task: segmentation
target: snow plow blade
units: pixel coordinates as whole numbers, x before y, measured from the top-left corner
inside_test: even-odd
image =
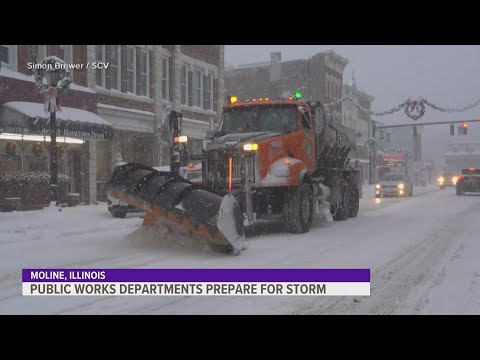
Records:
[[[220,196],[204,190],[195,188],[192,183],[171,172],[163,172],[137,163],[129,163],[116,169],[107,185],[107,194],[128,204],[146,210],[143,226],[155,225],[159,220],[166,220],[187,230],[204,240],[213,251],[237,254],[244,248],[245,238],[241,211],[233,195]]]

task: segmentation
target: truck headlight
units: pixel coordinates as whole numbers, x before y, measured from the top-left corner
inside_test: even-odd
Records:
[[[444,181],[444,177],[442,176],[441,176],[438,178],[438,182],[441,183],[445,182]]]
[[[457,183],[458,179],[458,178],[459,177],[456,176],[452,177],[452,181],[455,185]]]
[[[258,149],[258,144],[254,143],[248,143],[243,145],[243,150],[246,151],[257,151]]]
[[[188,137],[185,135],[182,135],[174,137],[174,143],[187,143],[188,141]]]
[[[381,185],[380,184],[376,184],[375,187],[376,189],[380,189],[381,187]]]
[[[402,183],[401,182],[398,186],[399,189],[404,189],[404,184]]]

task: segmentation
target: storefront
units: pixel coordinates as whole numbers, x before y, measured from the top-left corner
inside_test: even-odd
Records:
[[[75,108],[63,107],[62,111],[56,113],[57,121],[58,167],[59,176],[64,175],[69,179],[66,188],[67,193],[79,193],[81,202],[90,203],[97,200],[97,172],[102,173],[102,166],[106,167],[105,163],[98,163],[97,159],[107,158],[105,144],[112,139],[113,134],[111,125],[96,114],[91,112]],[[0,112],[0,173],[50,173],[50,125],[49,114],[45,113],[43,104],[28,102],[8,102],[1,105]]]

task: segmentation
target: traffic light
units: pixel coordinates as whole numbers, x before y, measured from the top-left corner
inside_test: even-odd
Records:
[[[468,127],[468,123],[464,122],[462,125],[463,133],[465,135],[467,135]]]
[[[417,129],[414,125],[413,130],[413,136],[416,137],[417,135]]]
[[[383,140],[384,140],[384,130],[380,130],[380,139]]]
[[[455,132],[454,129],[454,124],[451,124],[450,127],[450,135],[453,136]]]
[[[390,136],[391,135],[388,131],[387,134],[387,142],[390,142],[391,141]]]

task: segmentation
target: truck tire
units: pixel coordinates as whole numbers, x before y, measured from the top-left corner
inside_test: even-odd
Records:
[[[313,194],[310,185],[306,183],[304,183],[293,189],[292,192],[285,194],[283,209],[286,231],[290,233],[304,233],[308,232],[312,224],[314,212],[313,209]]]
[[[456,188],[456,195],[459,196],[464,195],[463,189],[461,188],[462,187],[457,185]]]
[[[355,217],[358,215],[359,205],[359,193],[358,188],[354,187],[350,193],[349,210],[349,217]]]
[[[340,203],[337,203],[336,207],[336,211],[334,211],[333,219],[336,221],[342,221],[348,219],[350,211],[350,193],[348,189],[348,187],[344,187],[342,195],[342,199]]]
[[[126,216],[126,211],[115,211],[113,212],[112,213],[113,217],[116,218],[125,218]]]

